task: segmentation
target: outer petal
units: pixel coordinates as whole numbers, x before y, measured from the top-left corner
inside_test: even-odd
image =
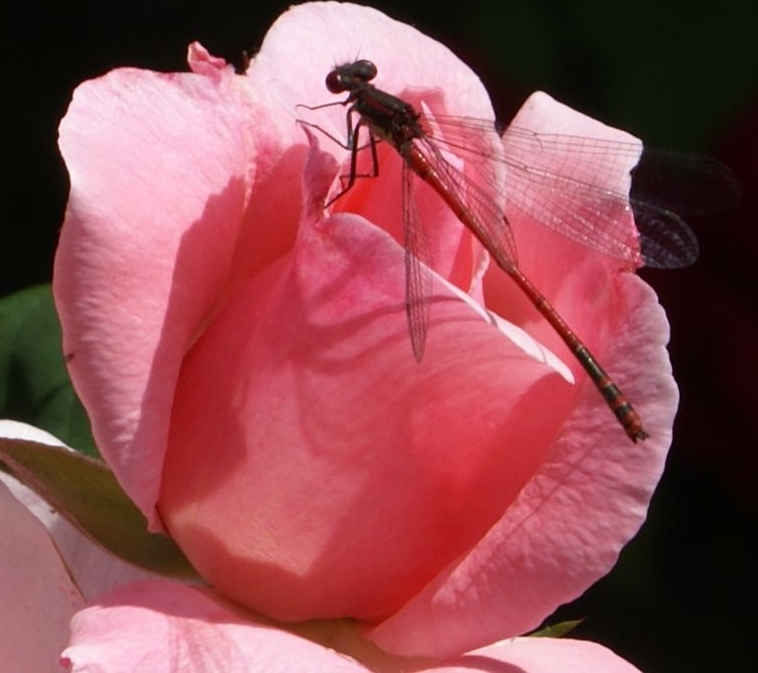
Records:
[[[477,647],[509,634],[521,634],[535,627],[560,604],[572,600],[613,567],[620,550],[644,521],[649,500],[662,472],[678,398],[665,347],[669,328],[650,288],[635,276],[628,276],[620,288],[630,312],[607,351],[609,361],[618,363],[618,380],[631,398],[636,399],[651,435],[643,444],[632,446],[615,425],[597,392],[588,383],[581,388],[577,403],[559,439],[513,505],[472,552],[459,559],[407,605],[369,634],[383,649],[404,654],[444,655]]]
[[[156,527],[153,508],[157,496],[176,378],[184,354],[208,318],[238,280],[231,274],[236,254],[246,259],[240,274],[247,276],[281,253],[293,231],[283,217],[276,232],[255,232],[255,214],[245,210],[258,189],[267,193],[266,207],[277,208],[284,216],[298,203],[291,193],[278,202],[269,178],[276,164],[283,174],[287,169],[279,148],[284,137],[297,131],[289,119],[280,128],[253,96],[245,79],[224,70],[197,66],[207,74],[161,74],[123,68],[79,86],[60,130],[60,146],[70,174],[71,192],[55,265],[54,288],[72,379],[89,413],[98,445],[126,490]]]
[[[608,650],[593,643],[565,639],[529,638],[502,642],[443,662],[388,655],[362,640],[351,623],[341,622],[314,623],[297,628],[304,636],[261,621],[216,597],[210,591],[163,581],[151,581],[121,587],[80,612],[73,618],[71,643],[64,653],[62,663],[71,666],[72,673],[97,669],[117,673],[139,669],[212,673],[219,671],[232,673],[289,671],[343,673],[378,671],[385,673],[421,672],[470,673],[551,673],[558,670],[567,673],[632,673],[637,670]]]
[[[71,643],[62,656],[64,663],[71,666],[72,673],[104,669],[112,673],[131,673],[136,670],[211,673],[222,671],[226,673],[292,671],[342,673],[366,671],[364,667],[342,654],[266,624],[250,620],[204,590],[164,581],[153,581],[124,586],[102,598],[95,604],[78,613],[73,619]]]
[[[58,664],[60,653],[67,641],[69,620],[75,612],[83,606],[84,600],[68,574],[67,570],[46,530],[26,508],[14,498],[4,484],[0,482],[0,523],[4,540],[0,546],[0,659],[4,671],[59,671]]]

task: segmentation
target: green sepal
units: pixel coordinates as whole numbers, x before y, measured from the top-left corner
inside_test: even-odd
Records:
[[[562,637],[572,631],[582,623],[585,619],[583,619],[565,621],[555,624],[546,626],[527,635],[530,637],[546,637],[557,638]]]
[[[25,440],[0,438],[0,466],[4,466],[10,474],[30,488],[93,541],[120,558],[134,565],[165,576],[181,580],[197,579],[198,575],[176,543],[165,535],[148,533],[145,518],[124,492],[105,463],[62,447],[56,447]]]

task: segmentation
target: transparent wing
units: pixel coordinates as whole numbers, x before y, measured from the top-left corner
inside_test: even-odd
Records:
[[[433,120],[423,120],[425,130],[435,142],[466,158],[479,172],[478,182],[491,185],[497,178],[495,166],[500,162],[506,166],[506,209],[516,209],[579,243],[635,267],[641,261],[651,266],[669,268],[688,265],[698,256],[697,239],[680,215],[700,215],[715,212],[733,205],[739,197],[737,181],[729,169],[717,161],[705,156],[645,149],[640,160],[640,145],[603,139],[534,132],[528,129],[510,126],[503,130],[493,121],[465,118],[435,116]],[[605,172],[632,163],[638,163],[632,174],[631,195],[606,189],[595,183]],[[502,143],[492,143],[493,130],[502,133]],[[633,214],[639,238],[629,222]]]
[[[432,286],[432,262],[430,245],[424,228],[419,219],[413,184],[413,173],[404,160],[403,165],[403,228],[405,252],[406,287],[406,312],[411,343],[415,359],[420,362],[423,358],[429,321]]]
[[[730,169],[713,158],[701,155],[644,148],[640,160],[632,172],[630,200],[640,232],[643,255],[648,266],[666,268],[685,266],[695,261],[700,251],[695,235],[681,216],[705,216],[733,206],[740,200],[741,192],[737,180]]]
[[[441,178],[446,191],[451,193],[454,202],[465,205],[465,211],[456,214],[476,236],[501,267],[506,269],[517,264],[517,254],[515,242],[511,228],[501,206],[492,193],[482,188],[477,180],[471,179],[445,159],[441,151],[434,143],[422,138],[417,140],[414,145],[428,164]],[[410,156],[407,161],[414,160]]]

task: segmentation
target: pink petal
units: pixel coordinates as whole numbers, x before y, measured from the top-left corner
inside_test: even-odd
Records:
[[[280,225],[268,233],[254,230],[259,211],[274,206],[280,215],[299,206],[291,191],[276,203],[277,186],[269,182],[275,163],[285,167],[279,148],[295,132],[294,125],[273,120],[257,102],[244,78],[212,69],[209,75],[156,73],[122,68],[80,86],[60,128],[60,146],[70,174],[72,187],[55,266],[54,289],[73,381],[90,415],[97,444],[129,494],[156,527],[153,508],[157,497],[176,378],[184,354],[227,291],[240,281],[231,276],[236,253],[244,258],[246,266],[238,272],[246,277],[278,255],[294,232]],[[257,201],[256,212],[247,211],[248,199]],[[263,207],[257,189],[268,195]]]
[[[213,56],[203,45],[198,42],[194,42],[189,45],[187,60],[192,71],[199,74],[221,77],[225,70],[230,75],[234,68],[222,58]]]
[[[67,642],[69,621],[75,612],[83,606],[84,600],[71,579],[48,533],[36,518],[14,498],[4,484],[0,482],[0,523],[3,533],[3,542],[0,546],[0,635],[0,659],[3,669],[9,671],[57,671],[60,653]]]
[[[264,623],[252,621],[207,591],[165,581],[151,581],[122,586],[77,614],[72,621],[71,643],[62,656],[64,664],[70,665],[73,673],[95,670],[106,670],[110,673],[131,673],[136,670],[229,673],[248,671],[359,672],[368,670],[345,655]]]
[[[405,655],[448,655],[533,629],[558,606],[575,598],[613,567],[621,548],[636,532],[645,519],[648,503],[662,472],[678,399],[665,346],[668,339],[668,325],[651,289],[635,276],[627,276],[620,286],[630,313],[609,347],[608,360],[617,364],[617,380],[637,404],[652,437],[640,445],[632,445],[618,428],[596,390],[586,382],[580,389],[578,401],[559,438],[519,497],[471,553],[456,561],[397,613],[378,626],[369,636],[384,649]]]
[[[444,661],[402,658],[382,652],[361,638],[354,625],[346,621],[313,623],[286,630],[260,620],[217,597],[209,590],[190,587],[166,581],[150,581],[123,586],[81,611],[73,618],[71,642],[63,654],[62,663],[71,667],[72,673],[97,669],[117,673],[140,669],[196,672],[291,671],[340,673],[378,671],[397,673],[408,671],[487,673],[494,670],[512,673],[545,673],[559,670],[566,673],[601,671],[605,673],[633,673],[637,669],[597,644],[567,639],[525,638],[503,642]]]
[[[34,514],[46,528],[72,579],[85,599],[89,600],[122,583],[156,576],[123,561],[93,542],[33,492],[10,477],[0,474],[0,481],[4,482],[16,498]]]

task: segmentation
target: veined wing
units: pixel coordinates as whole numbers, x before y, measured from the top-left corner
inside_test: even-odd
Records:
[[[739,197],[737,182],[728,167],[709,157],[643,148],[639,143],[539,132],[512,126],[503,129],[491,120],[436,116],[422,121],[428,134],[435,142],[470,161],[480,174],[481,183],[496,184],[498,163],[506,166],[505,187],[506,209],[516,209],[574,241],[617,259],[632,268],[641,264],[666,268],[685,266],[696,259],[698,252],[697,240],[682,216],[709,214],[733,205]],[[600,179],[609,171],[633,165],[630,195],[601,187]],[[493,131],[502,131],[502,143],[492,143]],[[640,237],[631,225],[632,214]]]
[[[431,249],[423,224],[419,221],[418,210],[413,186],[414,176],[407,162],[403,162],[403,230],[405,254],[406,290],[406,312],[411,343],[415,359],[420,363],[424,353],[430,313],[430,304],[432,288],[432,268]]]

